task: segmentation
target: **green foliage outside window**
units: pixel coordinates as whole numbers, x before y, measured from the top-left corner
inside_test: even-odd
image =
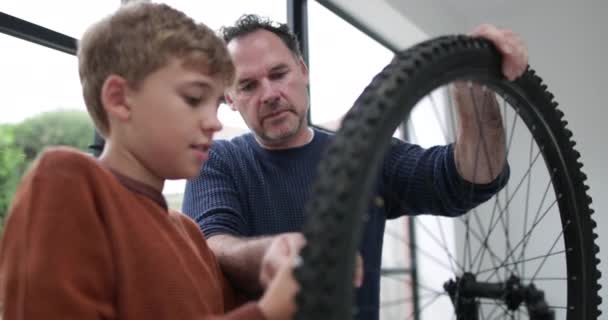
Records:
[[[8,125],[0,126],[0,228],[2,227],[6,213],[20,176],[19,169],[24,161],[24,154],[14,145],[13,127]]]
[[[24,173],[42,150],[49,146],[64,145],[71,146],[87,152],[88,145],[93,141],[94,127],[87,113],[82,111],[62,110],[60,111],[46,112],[25,120],[18,124],[0,125],[0,231],[2,226],[12,198],[19,181]]]

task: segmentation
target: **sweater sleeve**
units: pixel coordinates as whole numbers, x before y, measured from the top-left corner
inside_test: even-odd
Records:
[[[254,302],[250,302],[221,316],[210,316],[204,320],[264,320],[266,319],[262,312],[257,303]]]
[[[384,191],[387,204],[388,218],[394,218],[406,214],[412,215],[428,213],[446,216],[457,216],[465,213],[489,199],[495,194],[507,183],[509,175],[509,168],[507,164],[495,180],[487,184],[473,184],[463,179],[458,172],[455,163],[453,145],[438,146],[425,149],[417,145],[394,141],[391,146],[391,150],[385,160],[383,171]]]
[[[241,199],[242,195],[237,186],[237,181],[233,176],[227,157],[231,157],[228,148],[218,141],[211,150],[209,158],[197,177],[188,181],[185,191],[182,211],[196,222],[207,238],[219,234],[228,234],[238,236],[249,236],[249,229],[241,207]]]
[[[171,212],[181,220],[181,224],[185,229],[194,245],[198,248],[200,254],[207,263],[215,265],[216,275],[217,280],[221,283],[223,298],[225,315],[217,315],[204,317],[204,319],[215,320],[264,320],[265,318],[261,310],[256,302],[247,302],[248,298],[244,294],[240,294],[229,282],[221,270],[213,253],[209,248],[204,237],[193,221],[189,218],[181,213],[175,212]]]
[[[0,249],[0,294],[5,319],[22,319],[27,320],[46,319],[97,319],[114,317],[112,285],[115,281],[107,235],[104,231],[103,222],[96,209],[92,187],[88,185],[84,165],[68,155],[55,153],[43,155],[24,179],[14,199]]]

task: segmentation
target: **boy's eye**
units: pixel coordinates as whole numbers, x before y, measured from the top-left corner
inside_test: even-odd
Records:
[[[202,99],[201,97],[185,96],[183,98],[186,103],[191,106],[195,106],[199,105]]]

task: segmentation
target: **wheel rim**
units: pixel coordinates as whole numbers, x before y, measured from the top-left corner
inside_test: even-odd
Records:
[[[309,241],[301,253],[303,263],[296,268],[295,274],[301,288],[297,297],[298,309],[295,319],[344,319],[352,317],[352,279],[354,258],[362,232],[362,222],[370,203],[373,185],[394,130],[402,120],[410,115],[413,107],[429,92],[442,85],[458,79],[473,80],[496,90],[510,104],[514,105],[516,113],[528,126],[542,155],[537,157],[549,164],[546,170],[556,198],[552,203],[558,207],[557,224],[554,243],[566,242],[564,254],[566,277],[540,276],[535,271],[528,280],[547,282],[561,280],[565,281],[565,303],[552,305],[551,310],[563,310],[565,320],[596,319],[599,314],[598,280],[600,275],[597,269],[595,223],[591,218],[590,199],[586,194],[585,176],[580,170],[582,166],[563,117],[541,80],[530,70],[515,82],[508,82],[501,77],[499,54],[487,41],[462,37],[443,37],[426,42],[399,54],[368,86],[348,113],[319,166],[318,178],[312,187],[304,233]],[[505,281],[512,275],[525,282],[525,271],[535,267],[517,267],[524,259],[527,264],[540,261],[536,269],[543,269],[548,259],[561,253],[553,250],[555,246],[536,259],[530,259],[529,243],[536,240],[522,236],[519,244],[508,241],[501,250],[506,258],[504,264],[496,252],[476,250],[470,243],[461,249],[462,264],[470,269],[480,260],[476,273],[489,273],[488,280],[483,280],[483,285],[493,285]],[[490,311],[494,305],[483,304],[478,313],[479,317],[494,319],[526,317],[525,311],[515,315]],[[464,225],[468,227],[467,237],[483,239],[469,227],[478,221],[474,213],[466,215]],[[499,272],[484,269],[482,253],[495,258],[484,260],[505,267]],[[490,212],[490,228],[499,223],[509,225],[503,215],[493,216]],[[512,208],[517,202],[510,202],[509,188],[504,188],[504,201]],[[536,233],[545,236],[534,217],[529,213]],[[503,212],[499,193],[495,202]],[[411,305],[426,308],[419,300]],[[538,217],[545,218],[550,210],[545,210]],[[510,231],[502,233],[510,237],[517,234]],[[421,283],[415,291],[420,299]],[[519,247],[526,248],[522,253],[517,251]],[[384,200],[375,202],[380,205],[385,204]],[[511,179],[511,185],[516,181],[517,177]],[[543,193],[530,191],[534,195]]]
[[[434,216],[406,217],[400,221],[388,222],[385,234],[385,248],[382,286],[381,319],[434,319],[455,316],[454,304],[443,287],[446,282],[469,272],[481,281],[488,283],[505,283],[510,276],[516,276],[522,286],[533,283],[546,294],[545,300],[557,319],[566,319],[568,277],[566,267],[566,252],[563,232],[568,225],[562,227],[556,195],[540,149],[525,122],[532,126],[533,119],[523,119],[506,99],[499,97],[503,122],[506,134],[506,146],[511,172],[510,180],[498,194],[463,217],[453,218]],[[407,128],[411,141],[427,147],[454,142],[455,129],[457,121],[445,86],[424,97],[413,110]],[[502,318],[530,319],[524,303],[516,310],[510,310],[502,299],[480,299],[479,319],[498,319]],[[405,259],[396,263],[390,259],[401,243],[401,252],[416,256],[415,264]],[[429,118],[444,119],[436,124],[429,123]],[[546,236],[554,232],[553,239]],[[412,284],[416,276],[418,281]]]

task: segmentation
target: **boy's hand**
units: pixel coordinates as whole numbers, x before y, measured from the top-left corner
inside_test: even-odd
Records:
[[[305,243],[305,239],[301,233],[286,233],[275,237],[275,238],[267,250],[263,258],[260,273],[260,282],[263,288],[267,288],[286,258],[298,253]],[[355,263],[355,269],[353,281],[353,285],[358,288],[362,285],[364,276],[364,266],[362,256],[358,253]]]
[[[288,259],[293,256],[295,258],[305,243],[305,239],[301,233],[286,233],[276,236],[266,251],[262,260],[259,279],[263,288],[267,288],[277,273],[280,268],[286,261]]]
[[[276,236],[269,247],[263,259],[260,279],[266,288],[266,290],[259,302],[259,306],[266,319],[271,320],[284,320],[291,319],[296,309],[295,296],[299,288],[297,283],[293,276],[293,268],[295,267],[300,249],[305,245],[305,238],[299,233],[289,233]],[[363,259],[359,253],[356,258],[356,267],[353,281],[356,287],[361,286],[363,279]]]
[[[259,302],[259,306],[266,319],[271,320],[284,320],[291,319],[296,309],[295,296],[298,290],[298,285],[293,276],[293,270],[300,250],[305,243],[304,237],[299,233],[287,233],[275,237],[271,244],[268,248],[263,258],[260,279],[266,290],[263,296]]]

